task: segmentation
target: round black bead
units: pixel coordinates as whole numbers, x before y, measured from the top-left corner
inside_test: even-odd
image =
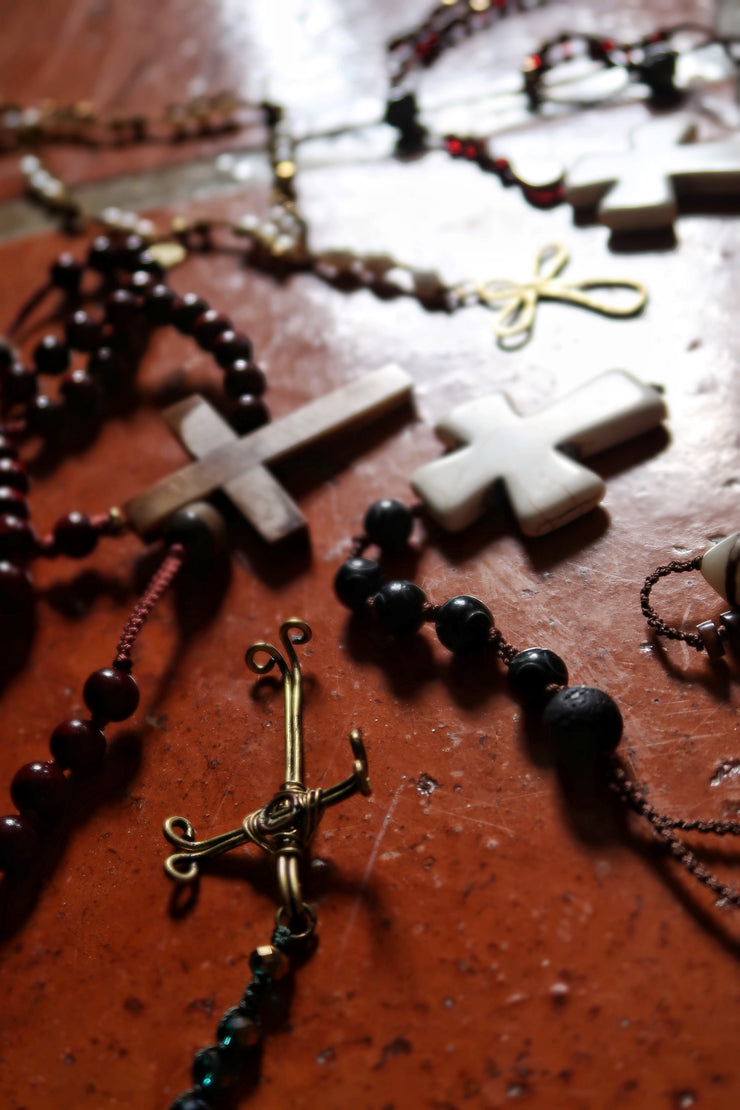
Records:
[[[396,552],[403,548],[407,542],[413,527],[413,514],[407,506],[395,499],[386,498],[375,502],[368,509],[364,519],[364,528],[366,536],[385,551]]]
[[[623,724],[619,708],[611,697],[597,688],[585,686],[573,686],[560,691],[550,700],[544,712],[544,721],[551,738],[563,754],[591,755],[608,754],[616,748],[621,737]]]
[[[435,621],[435,629],[440,642],[454,654],[463,654],[481,650],[487,643],[489,634],[494,622],[490,610],[477,598],[466,595],[459,595],[448,600],[440,608]]]
[[[541,648],[527,648],[515,655],[510,664],[508,674],[509,681],[515,692],[527,703],[535,707],[542,705],[547,697],[546,688],[553,685],[562,686],[567,685],[568,679],[567,667],[561,658],[549,649]]]
[[[33,361],[37,372],[52,375],[62,374],[68,367],[70,363],[70,350],[66,343],[54,335],[45,335],[36,346],[33,353]]]
[[[197,573],[210,567],[225,547],[225,528],[223,519],[216,509],[207,502],[194,502],[175,513],[168,521],[165,532],[165,539],[168,544],[179,543],[185,547],[187,554],[187,565],[190,570]]]
[[[423,609],[427,599],[422,589],[414,583],[404,580],[393,580],[383,585],[374,596],[374,605],[380,621],[386,631],[395,635],[408,635],[416,631],[423,622]]]
[[[195,1086],[210,1094],[227,1090],[235,1081],[237,1077],[236,1062],[231,1055],[221,1050],[216,1046],[198,1050],[193,1060],[192,1073]]]
[[[222,1016],[217,1032],[218,1047],[226,1051],[246,1051],[254,1046],[259,1042],[261,1034],[259,1023],[244,1012],[238,1007],[233,1007]]]
[[[353,557],[346,561],[337,571],[334,582],[335,593],[342,604],[353,610],[361,610],[369,597],[376,593],[380,587],[382,580],[382,570],[376,562],[360,557]]]

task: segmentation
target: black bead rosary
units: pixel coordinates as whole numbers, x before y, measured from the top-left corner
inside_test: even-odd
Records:
[[[490,609],[477,598],[467,595],[456,596],[439,605],[430,604],[423,590],[410,580],[385,580],[379,562],[363,556],[372,543],[388,554],[402,551],[412,533],[415,511],[394,499],[383,499],[370,506],[364,518],[365,533],[353,541],[352,555],[337,571],[334,586],[340,602],[357,613],[372,609],[382,629],[392,636],[409,637],[425,623],[432,624],[442,645],[458,656],[479,656],[489,650],[505,664],[512,690],[530,711],[540,714],[547,734],[559,759],[567,766],[590,765],[602,771],[611,790],[632,810],[645,818],[673,856],[701,883],[710,889],[719,900],[740,908],[740,893],[705,867],[676,831],[740,836],[740,821],[690,820],[659,813],[649,804],[644,789],[635,782],[616,754],[623,730],[622,716],[616,703],[606,692],[592,686],[569,686],[567,664],[549,649],[540,647],[515,649],[497,628]]]

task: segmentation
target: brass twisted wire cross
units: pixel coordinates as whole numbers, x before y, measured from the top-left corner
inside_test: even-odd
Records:
[[[537,305],[540,299],[559,300],[592,310],[607,316],[624,318],[636,315],[645,307],[648,295],[644,284],[635,281],[613,278],[595,278],[573,283],[567,283],[555,280],[569,261],[568,251],[561,244],[551,244],[541,249],[536,256],[534,274],[531,281],[520,283],[502,279],[492,279],[461,289],[469,298],[489,307],[502,307],[493,329],[499,341],[519,337],[526,339],[533,329]],[[636,296],[622,303],[589,295],[587,290],[626,290]]]
[[[326,808],[335,805],[358,792],[368,795],[371,789],[367,773],[367,758],[359,729],[351,730],[349,738],[354,758],[352,774],[329,789],[307,789],[303,783],[302,722],[302,676],[295,646],[307,643],[313,633],[306,622],[293,617],[281,626],[280,633],[284,654],[272,644],[261,642],[254,643],[246,652],[246,665],[257,674],[264,675],[277,665],[282,673],[285,709],[285,778],[280,788],[266,804],[246,816],[238,828],[201,841],[196,839],[194,827],[188,819],[178,816],[168,817],[164,823],[164,836],[179,850],[165,860],[165,872],[178,883],[188,883],[198,876],[201,863],[245,843],[253,843],[275,857],[281,904],[277,912],[277,924],[286,924],[298,935],[309,935],[315,924],[315,914],[303,901],[299,869],[301,859],[313,836]],[[263,662],[256,659],[261,653],[268,656]]]

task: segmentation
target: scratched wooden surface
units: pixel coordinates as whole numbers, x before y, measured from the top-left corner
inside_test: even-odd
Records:
[[[315,639],[305,652],[307,780],[327,786],[350,770],[349,728],[364,729],[375,791],[326,814],[304,880],[319,917],[317,949],[296,975],[239,1106],[450,1110],[454,1107],[729,1108],[740,1103],[736,1034],[739,1007],[737,915],[716,906],[602,800],[566,790],[495,668],[456,665],[425,630],[409,647],[396,647],[338,608],[331,581],[368,504],[382,494],[408,498],[407,475],[440,451],[431,425],[456,402],[505,387],[523,412],[532,412],[600,371],[621,366],[665,387],[669,431],[611,451],[597,462],[609,488],[604,508],[546,539],[524,542],[504,513],[454,538],[431,533],[409,568],[435,601],[466,591],[487,600],[506,636],[519,646],[545,644],[565,657],[573,682],[598,684],[619,700],[636,773],[659,808],[690,816],[735,814],[740,804],[737,673],[675,646],[653,647],[639,613],[638,590],[647,570],[736,529],[740,463],[736,261],[740,223],[732,205],[684,213],[675,244],[658,238],[616,250],[600,225],[577,226],[568,207],[538,212],[492,178],[437,154],[403,165],[389,158],[390,137],[375,132],[304,148],[299,188],[316,244],[386,251],[448,277],[526,277],[539,247],[560,240],[572,251],[572,278],[606,274],[643,280],[650,290],[650,306],[638,321],[611,321],[551,303],[541,307],[532,341],[517,353],[497,350],[485,309],[431,315],[414,303],[332,291],[307,274],[281,283],[244,269],[234,254],[193,257],[171,279],[179,291],[196,290],[252,336],[277,416],[393,359],[416,380],[416,410],[279,470],[311,523],[311,542],[271,552],[236,526],[230,577],[162,604],[141,636],[134,663],[143,701],[130,726],[109,730],[110,752],[104,770],[76,794],[67,832],[45,857],[42,879],[20,897],[5,890],[0,1087],[8,1109],[164,1108],[188,1084],[191,1053],[212,1042],[216,1021],[244,990],[250,950],[269,936],[276,896],[269,863],[241,854],[204,879],[191,906],[176,904],[162,869],[164,816],[183,812],[202,834],[234,826],[278,786],[283,765],[280,694],[257,687],[243,661],[245,648],[296,614],[312,623]],[[302,132],[379,115],[384,88],[383,42],[424,15],[427,2],[164,0],[157,5],[85,0],[5,1],[0,52],[2,94],[24,100],[84,98],[107,110],[145,109],[222,86],[287,103]],[[107,663],[135,595],[141,541],[106,542],[84,566],[62,560],[39,567],[35,633],[5,668],[0,778],[7,785],[19,764],[45,756],[50,729],[78,709],[87,672]],[[162,331],[145,361],[140,404],[111,420],[83,451],[34,470],[33,521],[43,531],[68,507],[96,511],[123,501],[185,460],[156,410],[166,388],[215,380],[215,371],[193,345]],[[529,11],[453,50],[421,83],[422,101],[473,100],[544,37],[571,26],[624,36],[679,17],[710,18],[709,3],[594,2]],[[634,102],[516,127],[499,141],[511,151],[575,156],[598,142],[622,143],[647,110]],[[231,148],[220,142],[113,153],[52,151],[52,165],[78,184]],[[0,244],[0,305],[7,320],[64,243],[52,232]],[[266,206],[265,174],[225,197],[178,200],[175,209],[237,215]],[[668,617],[696,622],[720,611],[703,584],[686,579],[660,595]],[[1,199],[16,198],[21,184],[14,157],[0,158]],[[723,133],[719,114],[704,106],[701,135]],[[708,857],[724,876],[734,873],[728,845]],[[712,90],[732,118],[732,89]]]

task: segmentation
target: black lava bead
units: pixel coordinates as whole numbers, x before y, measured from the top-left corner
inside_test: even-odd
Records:
[[[568,670],[562,659],[549,649],[535,647],[522,650],[512,659],[508,673],[509,681],[516,694],[533,707],[541,706],[547,698],[546,688],[553,685],[566,686],[568,681]]]
[[[493,626],[493,617],[489,609],[477,598],[466,595],[459,595],[448,600],[440,608],[435,621],[435,629],[440,642],[454,654],[463,654],[481,650],[487,642],[490,631]]]
[[[360,557],[355,557],[346,561],[338,570],[334,582],[335,592],[340,602],[349,608],[357,611],[363,608],[368,598],[377,592],[382,582],[382,571],[376,562]]]
[[[407,542],[413,528],[413,514],[407,506],[395,499],[386,498],[373,503],[368,509],[364,519],[364,530],[369,539],[386,551],[393,552],[401,550]]]
[[[225,546],[225,528],[223,519],[216,509],[207,502],[194,502],[175,513],[168,522],[164,533],[167,544],[180,543],[185,547],[187,554],[187,567],[197,573],[211,566]]]
[[[558,692],[549,702],[544,712],[544,721],[551,738],[563,754],[591,755],[608,754],[616,748],[621,737],[623,724],[619,708],[611,697],[597,688],[585,686],[573,686]]]
[[[394,635],[408,635],[416,631],[423,622],[423,609],[427,599],[422,589],[414,583],[404,580],[393,580],[382,586],[374,596],[374,605],[381,624],[386,631]]]

